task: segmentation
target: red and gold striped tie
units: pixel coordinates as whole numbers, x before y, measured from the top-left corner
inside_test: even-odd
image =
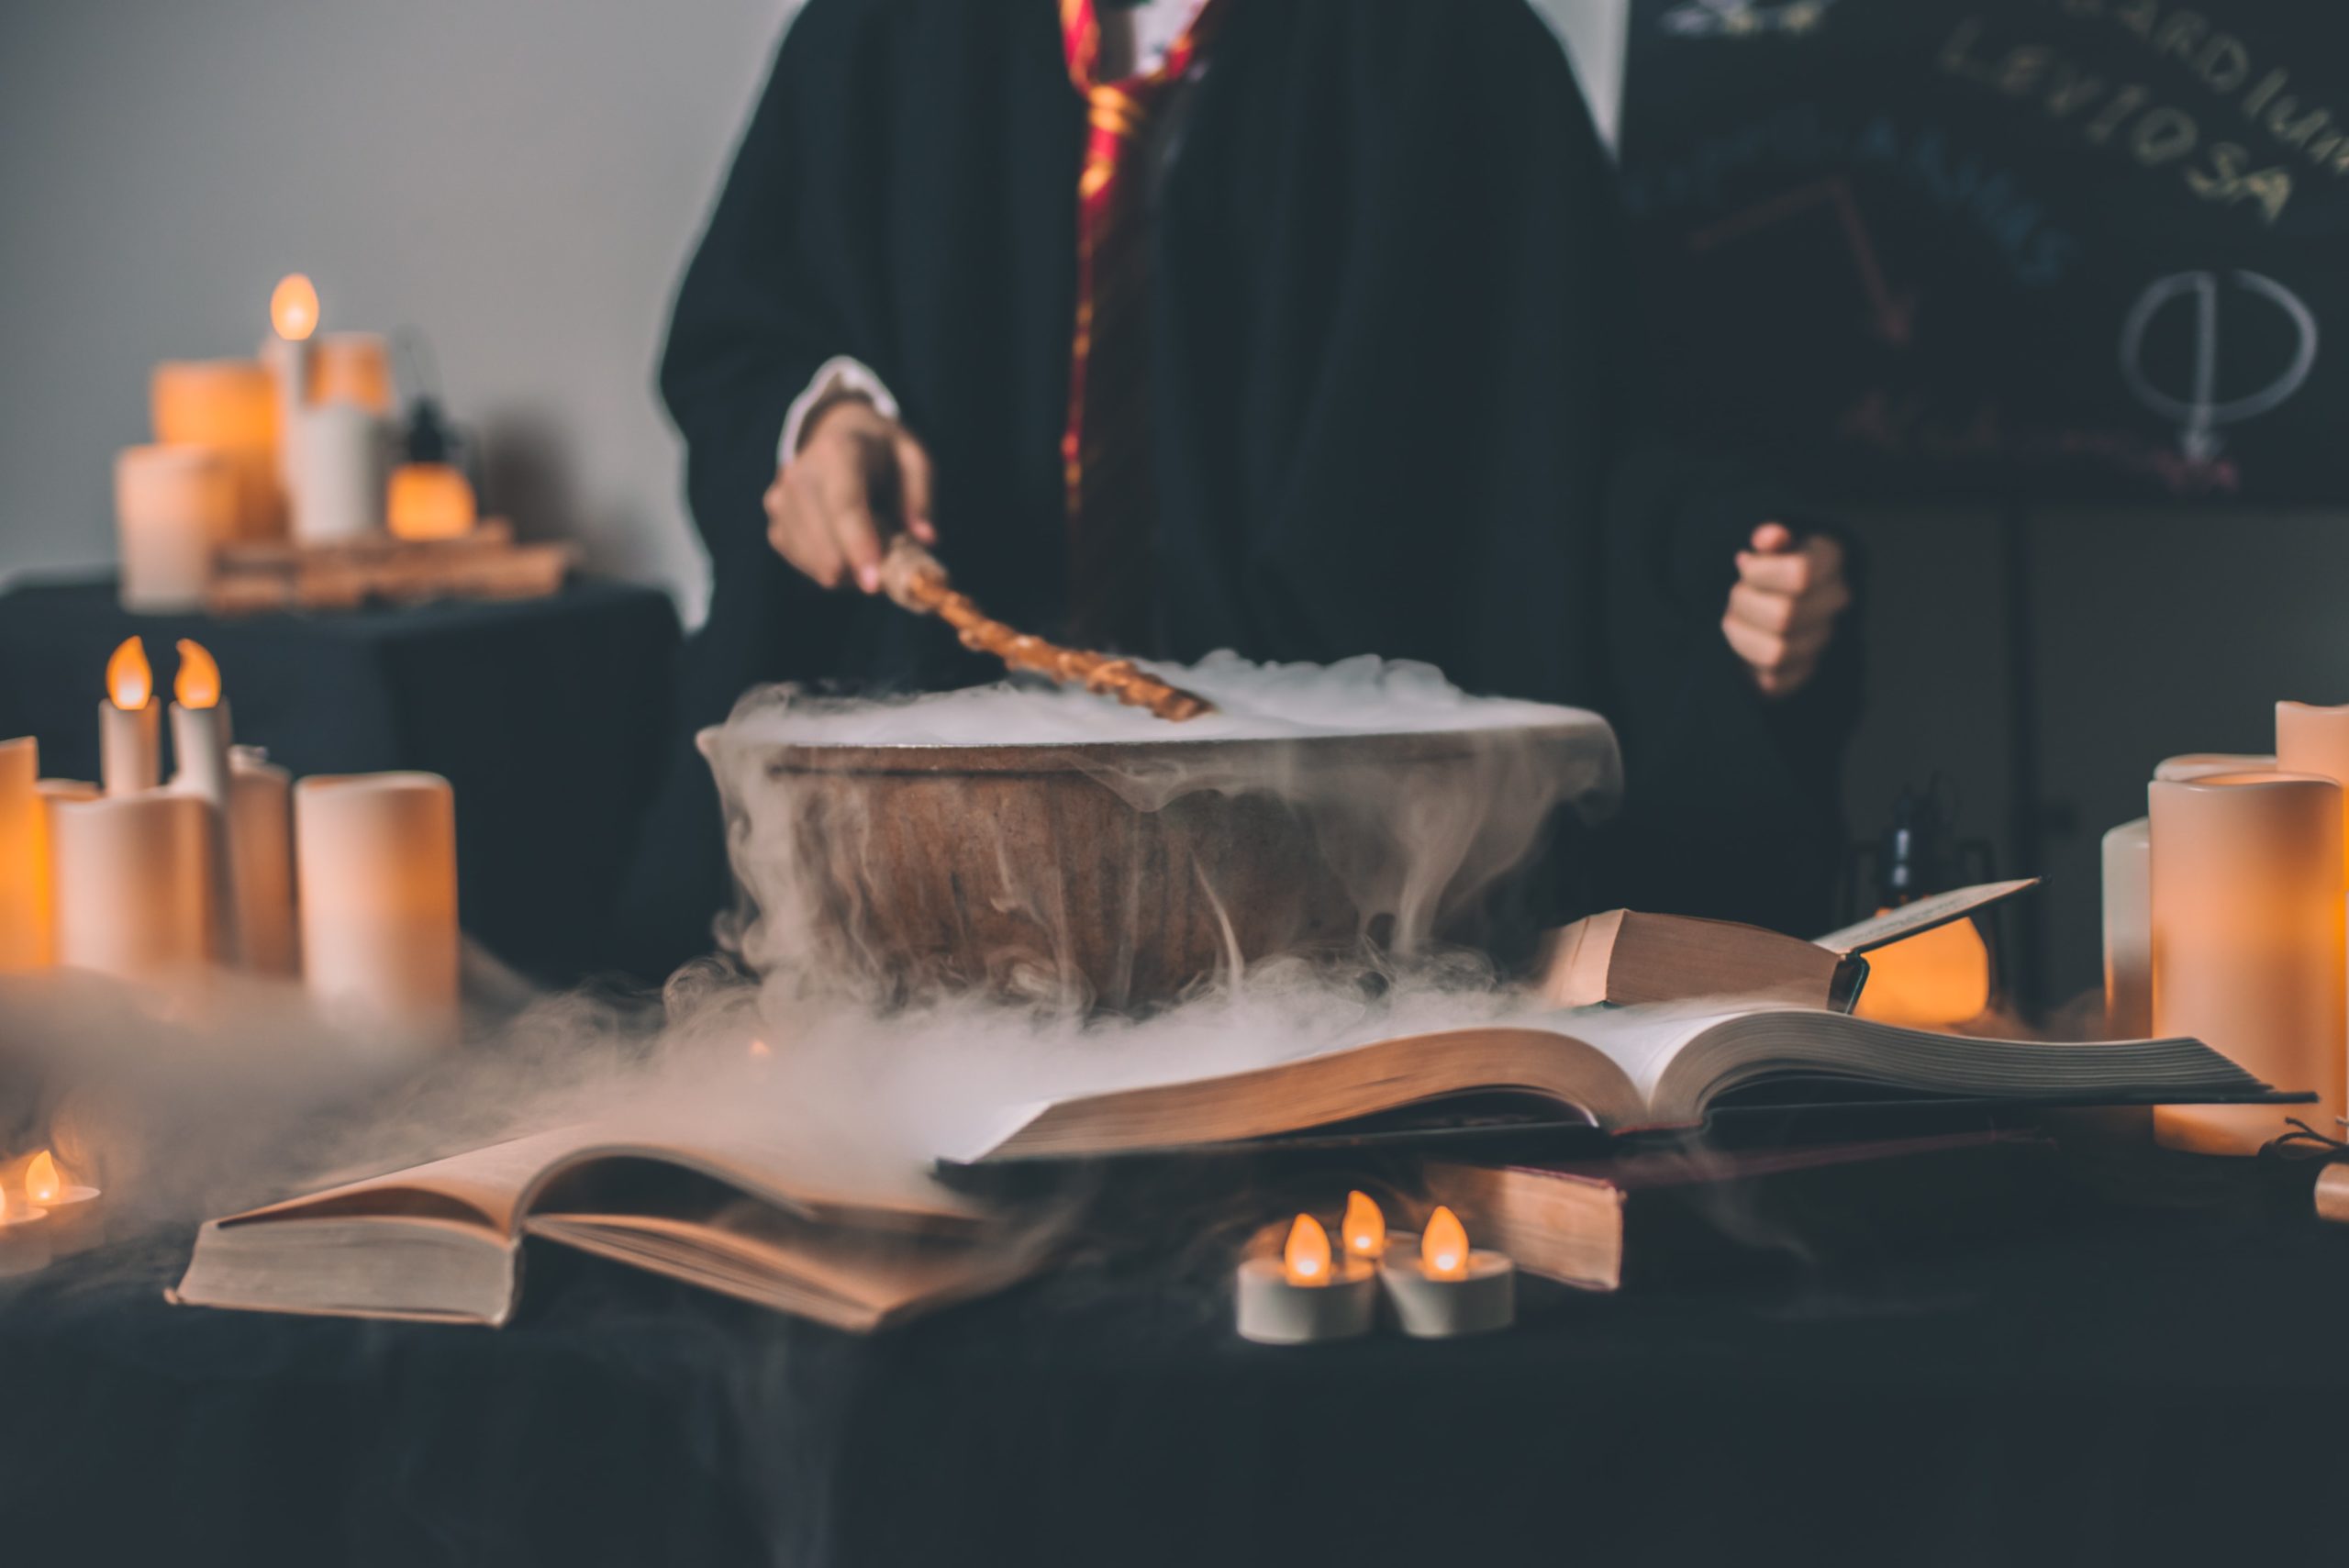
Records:
[[[1089,130],[1079,187],[1077,292],[1067,422],[1062,444],[1069,513],[1071,635],[1088,645],[1140,648],[1148,628],[1155,507],[1149,465],[1147,265],[1147,133],[1150,117],[1208,43],[1225,0],[1208,0],[1157,67],[1149,72],[1101,81],[1102,37],[1096,0],[1061,0],[1063,32],[1071,81],[1087,103]]]

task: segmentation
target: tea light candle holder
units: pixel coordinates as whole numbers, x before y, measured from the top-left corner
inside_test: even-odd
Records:
[[[1513,1262],[1500,1252],[1471,1249],[1464,1226],[1449,1207],[1439,1207],[1431,1216],[1414,1254],[1403,1236],[1393,1238],[1386,1256],[1379,1265],[1379,1277],[1400,1329],[1410,1337],[1426,1339],[1456,1337],[1506,1329],[1514,1322],[1516,1270]]]
[[[24,1177],[25,1195],[31,1208],[47,1213],[48,1253],[50,1259],[65,1257],[94,1248],[105,1240],[104,1215],[99,1188],[71,1183],[48,1150],[43,1150],[28,1164]]]
[[[45,1210],[10,1202],[5,1188],[0,1186],[0,1278],[32,1273],[47,1267],[51,1260],[50,1218]]]
[[[1311,1215],[1297,1215],[1281,1257],[1248,1258],[1239,1268],[1236,1296],[1237,1328],[1241,1336],[1257,1343],[1286,1345],[1334,1341],[1366,1334],[1375,1319],[1377,1296],[1375,1272],[1369,1263],[1349,1257],[1332,1257],[1327,1231]]]

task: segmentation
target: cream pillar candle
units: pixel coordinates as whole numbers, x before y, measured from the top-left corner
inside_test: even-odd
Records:
[[[2349,928],[2345,929],[2343,787],[2329,778],[2272,771],[2215,774],[2190,781],[2156,781],[2150,790],[2154,1032],[2197,1037],[2280,1089],[2317,1091],[2318,1104],[2288,1106],[2161,1106],[2153,1113],[2156,1139],[2165,1146],[2209,1153],[2250,1154],[2288,1130],[2288,1117],[2329,1132],[2344,1107],[2344,1077],[2349,1075]]]
[[[389,341],[379,332],[340,331],[318,335],[312,344],[306,400],[315,406],[345,401],[384,418],[393,415],[395,406]]]
[[[208,813],[200,798],[157,790],[83,801],[52,795],[50,801],[55,914],[55,957],[59,965],[91,970],[137,983],[161,982],[208,963],[212,957],[213,870]]]
[[[388,474],[383,421],[373,412],[346,401],[302,409],[291,435],[295,446],[292,518],[293,537],[303,543],[333,542],[383,533]]]
[[[2107,1039],[2138,1039],[2152,1034],[2151,918],[2149,870],[2150,829],[2148,819],[2140,818],[2110,830],[2102,840],[2102,882]],[[2155,781],[2182,782],[2216,773],[2268,771],[2277,767],[2276,757],[2252,754],[2188,753],[2165,759],[2154,769]]]
[[[46,813],[39,787],[38,742],[28,738],[0,741],[0,973],[44,968],[51,960],[50,861]]]
[[[243,964],[244,954],[233,883],[234,861],[229,838],[231,719],[216,661],[201,645],[184,638],[176,643],[179,662],[170,714],[175,765],[173,789],[202,800],[206,807],[214,878],[213,923],[217,956],[230,965]]]
[[[2165,759],[2155,766],[2154,780],[2167,782],[2183,782],[2215,773],[2271,771],[2278,767],[2278,759],[2272,755],[2203,752],[2181,754]]]
[[[117,455],[115,487],[121,571],[119,598],[124,609],[142,613],[184,611],[200,606],[217,550],[242,533],[245,486],[234,463],[217,448],[159,445],[126,448]]]
[[[2106,1038],[2142,1039],[2152,1035],[2151,901],[2150,889],[2150,822],[2142,817],[2107,831],[2101,842]]]
[[[292,977],[300,972],[295,917],[294,868],[290,774],[267,762],[265,753],[254,748],[236,747],[231,750],[228,840],[231,857],[231,883],[242,962],[247,970],[265,975]]]
[[[166,361],[156,366],[150,377],[150,404],[154,439],[160,443],[200,445],[218,450],[236,473],[239,491],[239,538],[267,539],[279,531],[284,498],[276,470],[277,423],[274,376],[259,359],[226,359],[201,361]]]
[[[351,1018],[445,1037],[453,1031],[458,1004],[458,928],[454,795],[446,780],[425,773],[304,777],[293,788],[300,940],[306,984],[321,1005]]]
[[[98,705],[102,779],[108,795],[129,795],[155,788],[161,780],[160,707],[153,698],[151,668],[139,637],[126,638],[110,657],[106,673],[107,695]]]

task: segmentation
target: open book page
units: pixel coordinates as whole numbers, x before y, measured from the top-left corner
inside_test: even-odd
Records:
[[[850,1218],[884,1228],[962,1231],[977,1228],[981,1209],[910,1164],[859,1150],[841,1137],[782,1127],[753,1128],[747,1118],[704,1129],[658,1116],[578,1123],[529,1135],[255,1209],[221,1222],[231,1227],[267,1220],[338,1218],[427,1218],[473,1225],[508,1240],[519,1232],[523,1214],[548,1182],[584,1163],[606,1159],[650,1159],[693,1169],[760,1199],[815,1218]]]
[[[1710,999],[1701,1003],[1645,1004],[1634,1006],[1597,1006],[1548,1014],[1530,1022],[1586,1044],[1615,1063],[1634,1084],[1644,1106],[1654,1106],[1664,1073],[1687,1045],[1718,1026],[1737,1018],[1767,1012],[1788,1013],[1783,1002]]]

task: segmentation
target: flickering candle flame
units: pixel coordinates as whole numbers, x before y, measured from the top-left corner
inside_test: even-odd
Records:
[[[221,693],[220,671],[213,656],[201,645],[190,639],[182,639],[176,644],[179,664],[174,682],[174,698],[181,706],[195,709],[206,709],[217,706]]]
[[[762,1039],[753,1039],[748,1044],[748,1055],[754,1059],[771,1058],[773,1054],[772,1047]]]
[[[1323,1285],[1329,1282],[1330,1266],[1330,1249],[1328,1235],[1321,1224],[1309,1214],[1299,1213],[1295,1219],[1284,1251],[1284,1273],[1288,1284],[1295,1285]]]
[[[140,638],[135,635],[124,639],[110,657],[106,673],[106,682],[110,701],[117,707],[127,711],[144,708],[152,695],[152,672]]]
[[[1421,1263],[1428,1276],[1443,1279],[1460,1279],[1467,1276],[1470,1250],[1464,1225],[1448,1207],[1438,1207],[1429,1219],[1421,1239]]]
[[[1341,1228],[1345,1250],[1350,1256],[1375,1259],[1384,1253],[1386,1243],[1386,1228],[1380,1207],[1364,1193],[1357,1190],[1350,1192]]]
[[[28,1162],[24,1178],[26,1196],[34,1207],[53,1205],[61,1196],[66,1184],[51,1153],[44,1149]]]
[[[308,339],[316,329],[319,317],[319,301],[312,282],[305,273],[290,273],[281,280],[273,292],[270,307],[273,327],[280,337],[290,341],[301,341]]]

